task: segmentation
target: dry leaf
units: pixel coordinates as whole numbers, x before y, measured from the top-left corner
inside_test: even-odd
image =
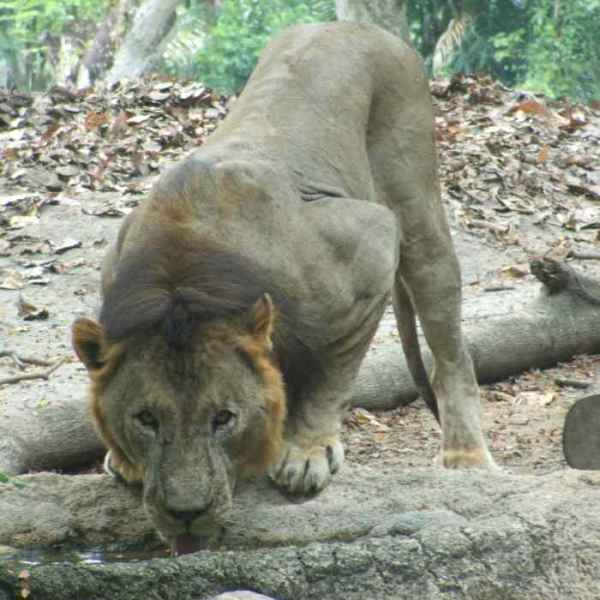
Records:
[[[385,432],[391,430],[388,426],[380,422],[373,414],[366,410],[361,408],[355,408],[352,414],[355,420],[358,424],[364,425],[368,425],[371,427],[375,427],[377,431],[381,432]]]
[[[513,395],[503,392],[497,390],[493,390],[488,394],[488,398],[490,401],[503,402],[508,402],[512,403],[515,401],[515,397]]]
[[[25,284],[25,279],[23,275],[19,272],[11,269],[5,269],[0,272],[0,289],[11,290],[15,290],[22,289]]]
[[[545,115],[549,112],[546,106],[539,102],[535,100],[531,99],[527,99],[515,105],[509,109],[509,114],[517,112],[522,112],[528,114],[541,114]]]
[[[110,119],[109,113],[105,112],[101,112],[91,111],[86,117],[84,123],[85,127],[89,130],[93,129],[97,129],[104,125],[108,123]]]
[[[540,394],[537,399],[538,404],[542,406],[548,406],[552,403],[553,403],[556,397],[556,394],[552,392],[547,392],[549,393]]]
[[[529,264],[525,263],[526,264],[514,265],[508,266],[501,269],[502,276],[513,278],[522,278],[530,274]]]
[[[150,115],[139,114],[141,115],[136,115],[131,117],[127,119],[127,123],[130,124],[140,124],[146,121],[150,118]]]
[[[63,242],[54,249],[54,254],[60,255],[72,249],[79,248],[82,246],[82,242],[79,240],[71,239],[67,239],[63,240]]]
[[[27,321],[36,320],[44,320],[48,319],[49,315],[47,308],[43,307],[38,307],[26,300],[22,294],[20,294],[17,303],[18,315]]]
[[[11,229],[20,229],[30,225],[36,224],[40,221],[37,215],[17,215],[9,219],[9,225]]]
[[[7,240],[4,240],[0,239],[0,256],[9,256],[10,254],[11,243]]]

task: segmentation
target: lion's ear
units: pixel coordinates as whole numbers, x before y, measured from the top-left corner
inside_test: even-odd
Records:
[[[250,332],[271,350],[272,344],[271,340],[275,318],[275,309],[271,298],[269,294],[265,293],[254,304],[247,315]]]
[[[85,318],[79,318],[73,323],[72,330],[72,341],[73,347],[77,355],[89,371],[94,371],[103,367],[104,363],[102,356],[105,343],[105,339],[103,327],[98,323],[92,320]]]

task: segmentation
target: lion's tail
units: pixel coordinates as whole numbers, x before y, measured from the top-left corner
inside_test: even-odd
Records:
[[[439,423],[440,419],[437,400],[423,362],[417,331],[415,311],[411,298],[405,284],[397,277],[395,289],[394,307],[400,336],[409,371],[421,396]]]

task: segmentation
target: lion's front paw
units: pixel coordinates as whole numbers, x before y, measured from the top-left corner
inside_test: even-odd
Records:
[[[269,475],[278,487],[289,493],[310,495],[315,494],[326,487],[335,473],[341,468],[344,460],[344,452],[342,444],[336,436],[325,440],[320,440],[312,445],[298,445],[292,441],[284,442],[280,458],[269,471]]]

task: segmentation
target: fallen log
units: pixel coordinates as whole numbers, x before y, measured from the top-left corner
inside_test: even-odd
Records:
[[[62,561],[33,564],[24,562],[18,551],[0,561],[0,597],[21,597],[25,588],[35,600],[121,599],[204,599],[227,590],[248,589],[282,600],[385,598],[527,599],[600,598],[600,571],[595,567],[600,550],[600,512],[589,509],[599,501],[600,473],[568,470],[541,476],[516,476],[499,473],[446,471],[439,469],[401,471],[348,466],[321,495],[302,502],[292,502],[262,481],[244,487],[236,498],[230,519],[216,546],[185,557],[123,562],[90,563]],[[138,493],[106,476],[67,476],[40,474],[18,478],[25,485],[0,484],[0,544],[75,547],[101,544],[111,549],[153,548],[159,543],[140,505]]]
[[[532,272],[542,284],[542,287],[526,285],[481,295],[464,303],[465,332],[479,383],[492,383],[532,368],[546,368],[579,354],[591,354],[600,352],[600,283],[578,273],[568,265],[548,259],[532,262]],[[353,389],[353,405],[374,410],[389,409],[412,402],[418,395],[409,374],[400,344],[390,343],[372,350],[363,363]],[[425,364],[431,369],[431,355],[423,341],[422,346]]]
[[[74,364],[67,364],[56,375],[49,390],[44,389],[24,400],[17,395],[11,396],[0,404],[0,473],[15,475],[33,470],[62,469],[74,468],[89,464],[103,455],[103,446],[95,432],[88,414],[86,383],[80,368]]]
[[[532,368],[548,367],[579,354],[600,352],[600,299],[599,284],[580,275],[566,265],[549,261],[545,261],[532,269],[544,286],[521,285],[516,289],[480,295],[465,302],[465,328],[479,381],[485,383],[497,381]],[[53,383],[54,396],[43,408],[23,404],[18,397],[10,398],[0,405],[0,473],[19,474],[32,470],[69,468],[88,463],[101,456],[103,449],[93,430],[87,412],[85,374],[73,364],[62,367]],[[393,408],[413,401],[417,396],[399,341],[390,341],[383,345],[374,346],[363,363],[353,389],[353,404],[372,410]],[[424,351],[426,365],[431,365],[431,355]],[[395,327],[388,321],[382,324],[389,329]]]

